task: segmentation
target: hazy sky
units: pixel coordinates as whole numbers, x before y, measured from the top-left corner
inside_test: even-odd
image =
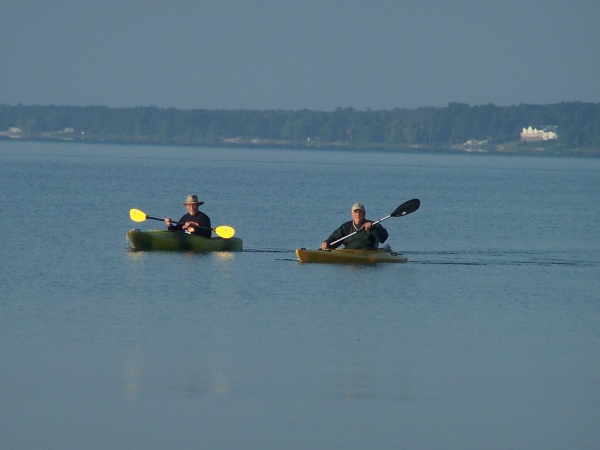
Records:
[[[351,107],[361,110],[444,106],[452,102],[499,105],[556,103],[562,101],[600,102],[600,0],[413,0],[163,0],[0,0],[0,104],[142,106],[219,109],[333,110],[337,107]]]

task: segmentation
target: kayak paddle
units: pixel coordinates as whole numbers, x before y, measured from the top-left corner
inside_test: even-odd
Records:
[[[420,199],[412,199],[405,202],[399,206],[390,214],[372,223],[374,225],[375,225],[391,217],[398,217],[407,215],[419,209],[420,205]],[[340,242],[353,235],[359,231],[355,231],[343,237],[329,244],[329,245],[333,245]]]
[[[160,221],[164,222],[164,219],[156,217],[149,216],[142,211],[135,209],[130,209],[130,217],[133,221],[138,222],[142,222],[148,219]],[[223,238],[228,239],[234,236],[235,232],[234,228],[229,226],[223,225],[211,229],[219,236]],[[176,225],[179,222],[175,222]],[[200,228],[206,228],[205,226]]]

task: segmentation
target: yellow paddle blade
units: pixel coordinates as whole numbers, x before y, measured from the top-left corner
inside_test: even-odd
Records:
[[[215,233],[219,236],[223,238],[228,239],[234,236],[235,232],[235,229],[231,227],[224,225],[223,226],[219,226],[214,229]]]
[[[141,222],[145,221],[148,217],[145,213],[139,210],[135,209],[131,209],[130,212],[130,217],[133,221],[137,222]]]

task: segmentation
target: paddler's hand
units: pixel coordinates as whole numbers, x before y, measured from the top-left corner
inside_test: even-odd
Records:
[[[320,246],[321,251],[322,250],[326,250],[328,249],[328,245],[327,242],[323,242]]]
[[[172,221],[171,218],[165,218],[164,220],[167,226],[170,227],[172,225]]]
[[[191,228],[195,227],[199,227],[199,224],[196,222],[189,221],[185,223],[182,228],[185,230]]]
[[[369,230],[372,226],[373,225],[372,222],[368,221],[364,223],[364,229],[365,231]]]

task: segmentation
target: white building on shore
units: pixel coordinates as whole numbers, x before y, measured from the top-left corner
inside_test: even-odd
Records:
[[[523,128],[520,136],[522,141],[546,141],[551,140],[558,139],[558,136],[556,132],[557,126],[552,126],[544,127],[543,129],[539,130],[530,126],[527,128]]]

